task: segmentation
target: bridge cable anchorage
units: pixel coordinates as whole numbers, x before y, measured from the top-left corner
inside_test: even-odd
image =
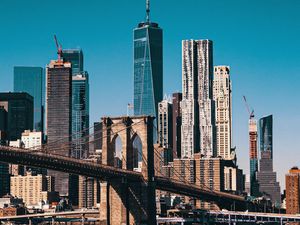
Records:
[[[207,191],[211,192],[215,192],[218,191],[213,188],[211,188],[206,185],[200,182],[202,181],[198,178],[198,180],[195,175],[195,180],[196,178],[199,182],[201,188],[201,185],[203,189],[203,185],[206,189],[207,187]],[[178,177],[180,180],[181,174],[179,171],[176,171],[174,167],[173,166],[173,171],[177,172],[177,174],[180,176]],[[161,159],[163,161],[162,157],[159,154],[158,148],[157,150],[154,146],[154,149],[157,153],[158,155]],[[188,173],[192,174],[192,172],[189,167],[184,167],[190,172]],[[155,124],[154,125],[155,130],[158,134],[158,130]],[[189,183],[197,186],[197,184],[190,182]]]

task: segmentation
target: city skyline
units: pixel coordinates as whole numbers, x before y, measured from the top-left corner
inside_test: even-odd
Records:
[[[265,114],[274,114],[274,169],[279,173],[282,188],[284,175],[289,168],[299,163],[294,157],[298,145],[293,140],[298,139],[296,130],[300,123],[300,119],[296,117],[300,105],[290,106],[293,101],[297,102],[299,81],[295,72],[300,67],[296,63],[300,57],[295,54],[300,48],[299,44],[293,41],[299,29],[296,24],[292,27],[293,21],[290,15],[282,14],[283,20],[275,16],[277,11],[287,9],[294,12],[292,6],[282,5],[274,5],[268,8],[270,12],[269,17],[251,4],[245,16],[240,15],[245,27],[251,22],[255,34],[251,33],[251,28],[239,30],[240,34],[230,35],[223,35],[225,22],[220,22],[220,29],[211,29],[203,23],[198,27],[182,27],[184,22],[196,20],[196,15],[192,15],[177,24],[181,28],[174,32],[176,28],[170,25],[180,7],[187,9],[184,3],[173,3],[174,10],[169,19],[160,13],[161,10],[168,10],[167,6],[171,1],[159,3],[153,0],[152,4],[153,12],[152,16],[153,20],[158,21],[164,29],[165,61],[164,67],[165,85],[164,93],[170,94],[181,89],[181,40],[188,38],[193,39],[201,39],[208,38],[214,41],[214,65],[229,65],[231,69],[231,77],[233,84],[233,146],[237,145],[238,163],[248,173],[248,116],[242,101],[242,95],[245,94],[254,108],[258,119]],[[127,36],[121,42],[115,42],[114,51],[96,42],[100,42],[98,38],[103,32],[100,25],[92,29],[98,29],[100,33],[95,36],[83,38],[78,35],[66,34],[60,28],[54,27],[50,29],[46,20],[51,18],[47,11],[45,17],[39,21],[33,21],[33,17],[28,17],[32,24],[26,34],[30,36],[35,24],[46,22],[43,26],[49,29],[45,34],[41,34],[42,38],[36,36],[30,40],[11,37],[7,33],[4,37],[0,48],[4,50],[0,58],[0,91],[12,91],[13,81],[12,67],[16,65],[35,66],[44,66],[50,59],[55,57],[55,47],[52,37],[55,32],[62,39],[63,49],[80,45],[86,54],[86,67],[91,75],[91,123],[99,120],[102,115],[115,114],[113,115],[126,114],[126,104],[132,100],[133,81],[132,54],[132,30],[138,22],[144,19],[144,1],[135,1],[131,6],[130,11],[134,12],[132,16],[128,15],[129,19],[120,25],[121,29],[115,34]],[[278,44],[282,37],[288,37],[290,43],[285,44],[285,48],[280,50],[280,55],[272,55],[272,51],[276,53]],[[22,32],[21,12],[20,16],[4,25],[5,30],[12,23],[19,22],[20,29],[17,33]],[[102,7],[109,11],[118,3],[121,7],[126,4],[119,1],[113,1]],[[99,16],[93,15],[83,21],[91,22],[90,18],[96,18],[99,22],[110,15],[99,13]],[[234,18],[229,15],[238,7],[242,7],[235,1],[229,1],[227,8],[236,3],[235,9],[227,11],[231,23]],[[112,68],[109,60],[119,62],[125,58],[126,63],[117,68]],[[112,21],[104,20],[108,24],[113,27],[123,14],[113,13],[116,18]],[[3,8],[16,7],[16,13],[22,6],[22,1],[19,6],[6,1]],[[122,89],[125,94],[114,96],[115,102],[110,104],[112,93]],[[268,35],[260,37],[259,32],[265,29],[274,40],[269,42]],[[232,42],[232,37],[239,38],[246,38],[249,42]],[[252,22],[248,14],[254,8],[257,12]],[[223,6],[218,0],[210,4],[203,1],[204,6],[217,6],[216,2]],[[284,34],[272,30],[281,25],[283,26]],[[106,41],[110,40],[110,35],[104,34],[101,40]],[[189,1],[195,4],[195,8],[199,9],[201,5],[195,1]],[[290,58],[291,46],[293,44],[294,58]],[[231,50],[231,44],[236,44],[235,49],[243,49],[239,51]],[[82,4],[76,2],[70,7],[75,8]],[[262,14],[267,17],[267,21],[260,21]],[[222,10],[217,8],[212,11],[217,14]],[[110,89],[105,89],[106,83],[111,83]],[[4,11],[0,17],[4,21],[3,16],[8,16]],[[90,31],[92,26],[88,26],[83,30]],[[214,27],[216,20],[212,20],[210,25]],[[9,34],[13,35],[16,30],[10,30]],[[25,9],[30,11],[30,3]],[[120,84],[116,84],[116,80],[121,79]],[[280,160],[286,161],[279,166]],[[289,57],[288,60],[282,61],[285,57]],[[280,88],[287,91],[276,91]],[[259,3],[266,7],[267,3]],[[284,24],[290,24],[288,29]],[[107,57],[103,62],[101,57]],[[232,25],[225,28],[232,29]],[[5,38],[12,38],[9,42]],[[12,43],[5,47],[5,43]],[[283,4],[278,1],[274,1],[278,4]],[[40,15],[38,12],[32,16]],[[92,10],[93,4],[88,9]],[[291,149],[290,153],[285,149]],[[112,42],[117,40],[113,38]],[[96,66],[92,64],[101,64]],[[203,16],[207,15],[206,11]],[[281,110],[285,108],[289,110]]]

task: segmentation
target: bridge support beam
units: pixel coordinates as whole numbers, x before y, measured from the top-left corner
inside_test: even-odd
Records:
[[[102,163],[106,165],[115,166],[114,161],[115,142],[117,134],[122,142],[122,169],[131,170],[135,167],[133,164],[133,155],[137,155],[133,146],[133,142],[138,135],[142,143],[140,155],[142,159],[139,163],[141,173],[144,179],[140,181],[134,181],[123,178],[111,178],[106,182],[101,184],[100,222],[101,225],[137,225],[156,224],[155,182],[154,181],[154,160],[153,137],[153,117],[145,116],[137,117],[122,117],[112,118],[108,117],[102,118],[103,128]]]

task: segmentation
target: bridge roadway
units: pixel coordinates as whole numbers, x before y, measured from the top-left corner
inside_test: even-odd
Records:
[[[249,212],[229,211],[212,211],[196,210],[182,213],[185,215],[182,217],[177,215],[181,215],[180,210],[174,210],[174,212],[168,215],[171,217],[157,217],[157,224],[178,223],[182,224],[189,223],[203,223],[207,224],[224,223],[233,224],[237,223],[268,224],[282,224],[280,225],[296,222],[300,222],[300,215],[298,214],[295,215],[291,214],[286,214],[264,213]]]
[[[4,146],[0,146],[0,161],[8,163],[26,165],[34,167],[40,167],[53,170],[90,177],[94,177],[104,181],[108,181],[114,178],[123,178],[129,181],[135,181],[144,182],[142,175],[138,172],[134,171],[125,170],[109,166],[63,156],[52,154],[41,151],[34,150],[28,151],[30,150]],[[154,178],[156,182],[156,188],[160,190],[167,191],[178,194],[197,198],[202,200],[206,200],[218,202],[223,202],[225,201],[229,203],[240,204],[245,205],[246,202],[244,197],[223,192],[213,191],[206,188],[200,188],[198,186],[180,182],[156,175]]]

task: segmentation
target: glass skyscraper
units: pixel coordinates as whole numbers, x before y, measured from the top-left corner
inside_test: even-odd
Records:
[[[88,137],[84,139],[89,133],[89,91],[88,72],[83,72],[72,77],[72,131],[73,147],[71,152],[71,156],[77,158],[87,158],[88,154]]]
[[[259,120],[260,134],[260,151],[270,151],[271,153],[271,158],[273,158],[273,140],[272,136],[273,124],[273,116],[271,115],[269,115],[264,117]]]
[[[44,103],[45,99],[44,94],[44,69],[40,67],[15,66],[14,69],[14,92],[26,92],[32,96],[34,101],[34,115],[33,128],[37,131],[43,131],[44,115]]]
[[[147,5],[147,17],[146,22],[139,23],[138,27],[134,29],[134,115],[151,115],[157,118],[158,112],[158,104],[163,98],[163,32],[157,23],[150,22],[149,17],[149,5]],[[153,139],[156,140],[156,134]]]
[[[78,74],[83,71],[83,53],[81,49],[64,49],[62,55],[63,53],[63,58],[65,62],[70,62],[72,65],[72,75],[74,75]]]

